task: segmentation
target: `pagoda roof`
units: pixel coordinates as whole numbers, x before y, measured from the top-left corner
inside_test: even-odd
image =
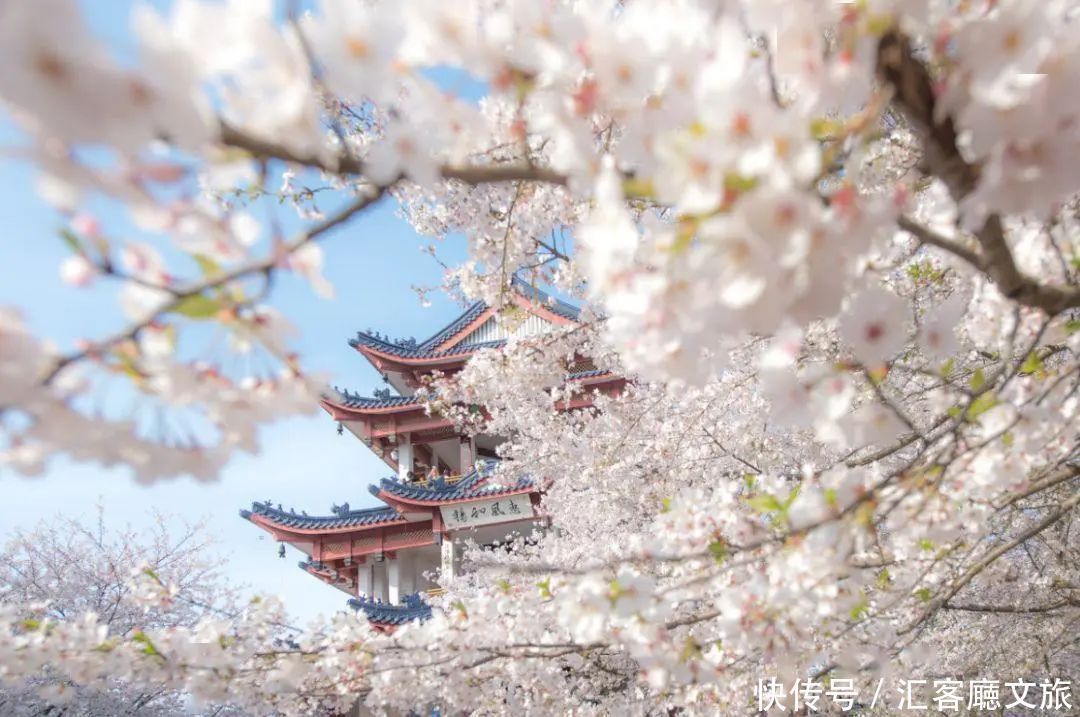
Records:
[[[484,348],[492,348],[504,345],[506,339],[464,343],[453,343],[454,339],[471,330],[492,307],[484,301],[476,301],[468,306],[463,313],[423,342],[407,341],[395,341],[372,332],[358,332],[356,338],[349,340],[349,345],[358,350],[369,349],[379,353],[402,359],[439,359],[463,356]],[[515,294],[531,304],[569,322],[579,321],[581,309],[559,299],[515,275],[510,284]]]
[[[425,482],[413,483],[403,482],[395,478],[384,478],[376,485],[368,486],[373,495],[380,496],[384,493],[407,502],[442,503],[468,501],[534,490],[533,480],[527,477],[519,479],[514,485],[486,485],[486,481],[491,475],[498,460],[488,460],[464,475],[457,481],[452,482],[437,478]]]
[[[324,395],[326,399],[331,400],[343,407],[353,409],[368,410],[389,409],[416,406],[422,406],[424,402],[415,396],[386,396],[366,397],[335,386],[334,391],[340,396]]]
[[[432,616],[431,606],[424,602],[422,597],[418,593],[404,596],[402,604],[396,605],[366,597],[350,598],[347,603],[349,607],[359,612],[363,612],[370,622],[382,626],[398,626],[415,621],[424,621]]]
[[[367,397],[333,385],[332,391],[324,392],[323,399],[339,407],[362,412],[376,411],[381,412],[392,412],[424,407],[425,401],[416,396],[403,396],[387,395],[371,397]],[[613,375],[608,369],[591,369],[590,370],[571,373],[565,376],[565,381],[581,381]],[[505,343],[503,341],[488,343]]]
[[[318,531],[341,530],[407,521],[392,508],[387,506],[354,510],[350,510],[348,503],[331,508],[333,515],[325,516],[310,516],[303,512],[299,513],[292,510],[285,511],[279,504],[276,508],[268,502],[253,502],[251,510],[240,510],[240,516],[252,522],[256,515],[277,527],[295,530],[313,530]]]

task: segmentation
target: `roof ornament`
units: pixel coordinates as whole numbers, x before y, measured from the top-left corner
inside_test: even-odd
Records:
[[[284,559],[286,556],[286,549],[284,543],[279,543],[278,556],[279,558]]]
[[[391,398],[391,390],[388,388],[381,389],[377,389],[373,391],[374,398],[385,400]]]
[[[344,517],[346,515],[350,512],[350,507],[348,501],[340,505],[334,504],[331,509],[331,512],[340,517]]]
[[[340,422],[337,422],[337,426],[336,430],[338,436],[343,435],[344,431],[344,427],[342,422],[338,421]]]

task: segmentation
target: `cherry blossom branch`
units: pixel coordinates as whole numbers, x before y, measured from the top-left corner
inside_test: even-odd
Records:
[[[943,235],[920,223],[906,215],[901,215],[897,221],[899,227],[915,236],[922,244],[926,244],[940,248],[962,259],[979,271],[985,271],[985,260],[975,252],[955,241],[949,239]]]
[[[223,121],[220,124],[220,142],[226,146],[242,150],[259,159],[274,159],[315,169],[333,174],[362,176],[365,172],[364,163],[346,154],[338,154],[327,157],[298,153],[280,144],[255,137]],[[516,164],[512,165],[468,166],[443,165],[440,169],[441,176],[448,180],[457,180],[472,185],[516,181],[533,181],[565,186],[569,180],[566,176],[532,164]]]
[[[946,590],[932,600],[916,619],[898,632],[902,635],[909,632],[930,618],[977,576],[1004,554],[1019,546],[1053,525],[1067,515],[1080,504],[1080,492],[1077,492],[1042,520],[1030,526],[1014,539],[997,547],[968,569]]]
[[[951,117],[938,114],[932,78],[926,66],[915,57],[909,38],[895,29],[884,34],[878,45],[877,72],[879,79],[894,89],[894,100],[914,123],[923,129],[927,140],[924,144],[926,166],[930,173],[944,181],[956,201],[966,197],[975,189],[979,176],[979,168],[967,162],[958,149],[958,135]],[[1052,316],[1080,305],[1080,291],[1044,284],[1020,271],[1008,246],[1000,216],[992,213],[976,235],[982,250],[981,258],[929,232],[916,232],[917,225],[901,221],[901,226],[917,235],[923,241],[945,249],[961,257],[990,276],[1005,296],[1023,305],[1042,309]]]
[[[122,342],[134,339],[141,331],[161,317],[175,310],[186,300],[227,284],[253,276],[270,273],[284,255],[289,255],[309,242],[319,238],[378,201],[392,185],[374,187],[320,223],[302,232],[286,245],[282,252],[274,251],[264,259],[243,265],[232,270],[181,289],[164,286],[156,287],[172,295],[169,300],[145,318],[104,339],[92,343],[78,351],[59,358],[42,378],[42,383],[46,385],[52,382],[63,369],[72,364],[92,356],[100,355]]]

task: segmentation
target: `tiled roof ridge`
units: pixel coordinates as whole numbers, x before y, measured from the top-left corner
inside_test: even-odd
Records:
[[[395,604],[363,596],[349,599],[347,603],[349,607],[355,610],[364,612],[370,622],[382,625],[399,625],[418,620],[423,621],[430,618],[432,614],[432,608],[423,599],[421,593],[413,593],[402,598],[402,604]]]
[[[444,351],[434,351],[435,347],[443,343],[467,326],[491,306],[480,300],[472,303],[456,318],[423,342],[396,342],[371,331],[358,331],[356,337],[348,342],[353,348],[363,345],[396,355],[408,357],[447,357],[490,345],[503,344],[505,340],[472,343],[455,346]],[[577,321],[581,312],[580,308],[558,298],[515,274],[511,281],[511,288],[524,298],[566,319]]]
[[[441,501],[453,501],[497,496],[531,487],[534,483],[530,477],[522,477],[513,485],[488,486],[484,485],[493,472],[494,467],[499,463],[498,459],[485,459],[455,483],[449,483],[439,478],[423,483],[404,482],[395,477],[383,478],[376,484],[369,485],[369,491],[377,497],[383,492],[406,499],[436,502]]]
[[[356,525],[367,525],[398,520],[403,520],[395,510],[388,506],[381,506],[351,510],[347,502],[340,506],[334,505],[331,509],[333,515],[312,516],[303,511],[298,512],[293,509],[286,510],[279,504],[275,507],[271,501],[260,502],[255,501],[250,510],[240,510],[240,516],[250,521],[254,515],[265,516],[275,523],[288,527],[303,529],[348,527]]]
[[[550,293],[530,283],[515,273],[510,285],[525,298],[565,318],[576,321],[580,316],[581,308],[559,299]]]
[[[388,393],[372,397],[364,396],[358,393],[335,385],[330,387],[336,395],[324,392],[323,397],[349,408],[380,408],[397,407],[422,403],[421,398],[414,396],[391,395]]]
[[[418,396],[385,395],[370,397],[334,385],[330,387],[337,395],[323,394],[328,398],[348,408],[378,408],[397,407],[423,403]],[[565,374],[565,380],[576,380],[601,376],[611,373],[608,369],[590,369],[585,371],[581,371]]]

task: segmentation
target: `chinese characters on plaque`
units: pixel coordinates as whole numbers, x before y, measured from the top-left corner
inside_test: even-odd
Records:
[[[988,711],[1011,710],[1042,714],[1049,710],[1073,710],[1070,680],[1057,679],[1023,680],[970,679],[966,681],[945,678],[931,679],[901,679],[890,687],[881,678],[860,690],[853,679],[798,679],[790,686],[773,678],[759,679],[755,691],[758,711],[771,713],[835,711],[848,712],[870,708],[892,708],[899,712],[909,711],[966,714],[972,711]]]
[[[443,523],[447,529],[458,529],[531,518],[535,514],[528,494],[520,494],[480,501],[440,506]]]

